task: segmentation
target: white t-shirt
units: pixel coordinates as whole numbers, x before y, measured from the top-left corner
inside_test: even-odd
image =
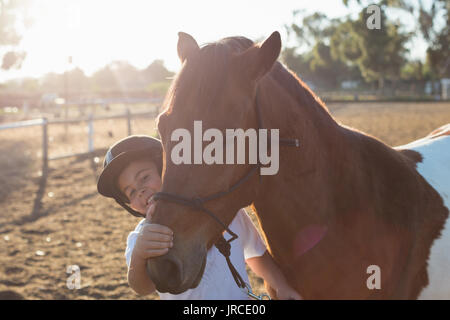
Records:
[[[214,245],[207,253],[207,261],[202,279],[197,287],[176,295],[168,293],[163,293],[157,292],[162,300],[207,300],[211,299],[218,300],[225,300],[229,299],[240,300],[244,300],[248,299],[246,291],[238,287],[229,269],[225,258]],[[229,226],[230,230],[238,235],[238,238],[231,242],[231,261],[245,282],[249,284],[248,277],[245,266],[245,260],[254,257],[261,256],[265,253],[266,249],[265,245],[258,231],[244,209],[240,209],[235,217]],[[134,231],[129,234],[127,241],[127,247],[125,252],[126,262],[129,268],[132,253],[138,234],[146,220],[144,218],[137,226]],[[224,235],[226,241],[232,237],[226,232]]]

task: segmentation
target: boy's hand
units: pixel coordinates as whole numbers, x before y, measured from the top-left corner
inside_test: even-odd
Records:
[[[137,238],[135,246],[133,250],[133,254],[135,254],[139,257],[144,260],[166,254],[173,245],[173,232],[167,227],[162,225],[150,223],[150,218],[153,213],[154,209],[154,203],[149,208],[146,215],[146,221],[143,226]]]

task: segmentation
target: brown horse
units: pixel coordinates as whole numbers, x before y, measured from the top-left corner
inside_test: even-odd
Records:
[[[256,212],[271,254],[293,286],[307,299],[357,299],[416,298],[425,291],[424,297],[450,297],[449,268],[450,244],[448,219],[450,168],[450,137],[443,134],[433,135],[415,145],[394,149],[372,137],[337,123],[320,100],[305,84],[277,60],[281,46],[280,36],[276,31],[260,45],[242,37],[232,37],[200,47],[192,37],[184,33],[179,33],[178,54],[183,64],[166,97],[165,112],[160,115],[158,125],[164,148],[163,192],[194,198],[229,188],[251,168],[250,164],[227,165],[217,164],[207,165],[189,164],[175,165],[169,156],[175,142],[171,141],[171,133],[179,127],[193,132],[194,120],[202,120],[203,128],[239,128],[248,129],[258,127],[258,117],[255,111],[255,97],[257,93],[264,128],[279,129],[280,138],[299,138],[300,148],[279,147],[279,173],[271,176],[253,176],[232,192],[205,205],[226,224],[230,223],[238,210],[251,204]],[[177,293],[196,286],[201,279],[207,251],[224,230],[210,217],[194,209],[158,200],[152,222],[168,225],[175,233],[174,246],[166,255],[148,261],[149,274],[159,291]],[[370,286],[373,265],[378,267],[379,285]]]

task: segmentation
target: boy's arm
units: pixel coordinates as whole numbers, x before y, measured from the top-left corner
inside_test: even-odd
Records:
[[[153,293],[156,289],[154,284],[150,278],[147,274],[146,267],[146,260],[140,257],[136,254],[132,254],[130,264],[128,270],[128,284],[137,294],[142,295],[147,295]]]
[[[239,235],[243,244],[245,261],[248,265],[259,277],[263,278],[268,285],[275,290],[278,299],[301,299],[301,296],[294,290],[290,287],[281,271],[267,251],[264,243],[258,231],[248,215],[243,208],[238,213],[237,219],[244,229],[239,231],[242,233]]]
[[[281,300],[301,300],[302,298],[288,283],[286,279],[279,268],[275,263],[270,254],[266,251],[262,256],[253,257],[245,260],[247,264],[255,274],[264,279],[270,287],[274,289],[276,293],[277,298]]]
[[[135,231],[130,234],[127,239],[127,247],[125,253],[126,260],[128,267],[128,272],[127,276],[130,287],[139,295],[146,295],[155,292],[156,289],[154,284],[148,275],[146,268],[146,263],[147,259],[165,254],[173,244],[173,234],[171,230],[165,226],[148,223],[149,218],[147,217],[144,223],[137,227]],[[147,215],[150,216],[154,210],[154,206],[151,206]]]

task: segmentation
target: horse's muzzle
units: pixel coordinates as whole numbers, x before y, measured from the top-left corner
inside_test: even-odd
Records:
[[[179,293],[181,285],[183,281],[183,276],[182,264],[177,257],[173,256],[166,255],[164,256],[147,260],[147,272],[153,282],[155,286],[158,291],[163,293],[167,292],[175,294]]]
[[[199,259],[193,260],[196,262],[188,268],[184,268],[182,261],[175,255],[169,253],[165,255],[147,260],[147,272],[154,284],[157,290],[162,293],[180,294],[189,289],[197,287],[202,278],[206,264],[206,255],[203,255],[203,259]]]

